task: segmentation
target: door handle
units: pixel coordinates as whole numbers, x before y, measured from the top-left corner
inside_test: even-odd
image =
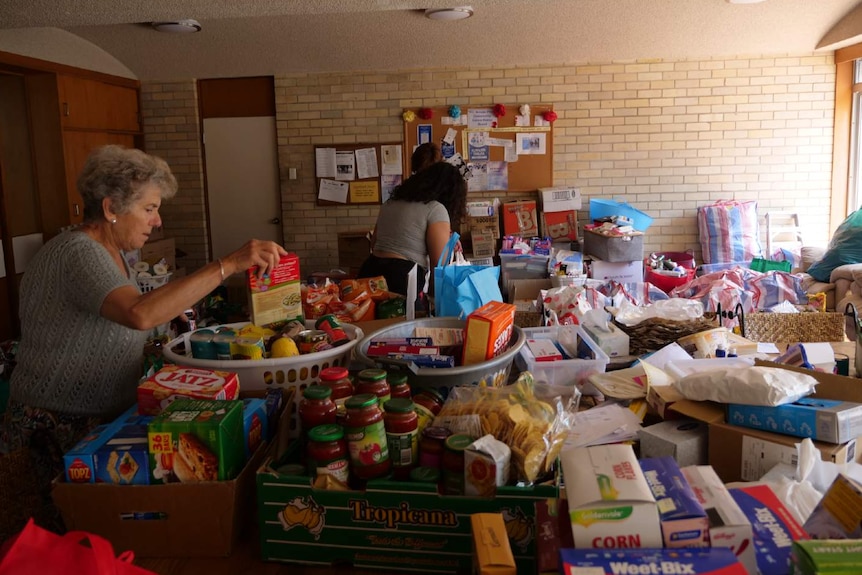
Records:
[[[281,223],[281,219],[276,217],[271,220],[270,221],[271,224],[277,225]]]

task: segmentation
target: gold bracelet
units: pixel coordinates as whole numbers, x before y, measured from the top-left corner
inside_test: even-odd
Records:
[[[221,257],[217,259],[219,266],[221,278],[221,282],[224,282],[226,278],[225,273],[225,271]]]

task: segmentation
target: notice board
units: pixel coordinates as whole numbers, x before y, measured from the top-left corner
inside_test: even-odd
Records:
[[[452,107],[445,106],[413,110],[415,117],[412,121],[404,121],[405,132],[403,158],[405,175],[410,173],[410,157],[417,145],[430,141],[439,145],[445,159],[458,154],[470,169],[471,174],[468,185],[470,191],[526,192],[553,185],[553,123],[544,119],[545,113],[553,111],[552,105],[529,105],[529,114],[522,114],[520,105],[507,106],[504,115],[494,115],[494,105],[461,107],[458,118],[451,117]],[[420,112],[430,113],[430,118],[422,119]]]
[[[403,178],[402,143],[384,143],[323,145],[315,146],[315,168],[317,205],[342,205],[379,204],[386,200],[394,187],[400,184]]]

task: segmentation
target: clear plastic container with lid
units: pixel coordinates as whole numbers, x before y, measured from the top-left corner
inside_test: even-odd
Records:
[[[390,457],[392,459],[393,475],[396,479],[405,480],[409,478],[410,470],[418,464],[418,417],[414,409],[413,400],[402,398],[393,398],[384,404],[384,421]]]
[[[355,387],[355,394],[372,394],[378,397],[381,408],[391,397],[391,389],[387,380],[387,373],[384,369],[368,368],[360,371],[357,375],[357,381]]]
[[[345,422],[345,432],[353,475],[360,480],[366,480],[387,475],[390,471],[391,467],[383,415],[377,396],[373,394],[357,394],[350,398],[345,404],[347,411]]]
[[[308,432],[308,442],[306,459],[309,474],[313,477],[320,475],[330,475],[345,484],[349,482],[349,461],[347,445],[344,436],[344,431],[340,426],[332,424],[316,426]]]

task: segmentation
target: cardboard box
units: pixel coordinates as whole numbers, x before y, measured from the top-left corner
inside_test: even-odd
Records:
[[[502,513],[518,573],[536,573],[536,507],[557,500],[559,489],[554,485],[543,484],[530,487],[502,486],[494,498],[440,495],[435,484],[381,480],[370,480],[365,491],[339,491],[314,489],[308,476],[292,476],[278,471],[281,458],[273,457],[260,467],[257,478],[258,516],[262,560],[269,561],[308,563],[332,563],[351,562],[355,568],[403,571],[408,564],[414,572],[469,573],[472,568],[473,544],[468,516],[478,513]],[[298,522],[294,509],[311,508],[316,519],[305,524]]]
[[[671,408],[675,402],[685,400],[685,397],[672,385],[650,385],[647,391],[646,401],[650,408],[664,420],[678,419],[683,417]]]
[[[757,574],[757,564],[754,550],[752,525],[730,494],[722,481],[710,466],[688,466],[680,469],[696,497],[706,511],[710,522],[709,537],[711,548],[730,548],[750,574]]]
[[[727,404],[727,421],[735,425],[765,430],[798,437],[809,437],[816,440],[837,444],[849,442],[862,434],[862,404],[829,399],[805,397],[793,403],[776,406],[758,406],[735,404]]]
[[[467,219],[467,227],[471,234],[474,233],[489,234],[496,240],[500,239],[501,235],[500,230],[499,216],[495,213],[494,215],[474,216],[469,216]]]
[[[155,485],[76,484],[65,481],[59,475],[52,484],[52,499],[61,512],[67,529],[91,532],[108,539],[115,549],[130,550],[138,557],[222,557],[230,555],[242,531],[252,528],[249,522],[254,515],[255,473],[264,460],[269,446],[286,449],[290,428],[290,416],[295,388],[284,388],[282,416],[278,418],[278,428],[271,442],[259,447],[235,480],[188,484],[178,483]]]
[[[694,494],[673,457],[669,456],[654,458],[641,456],[639,463],[649,486],[656,500],[665,548],[709,547],[709,521],[702,505]]]
[[[471,515],[471,522],[473,546],[474,567],[472,573],[479,575],[517,575],[517,569],[510,545],[503,516],[499,513],[480,513]]]
[[[503,229],[504,235],[510,235],[530,238],[539,234],[537,215],[536,201],[532,200],[519,200],[517,201],[504,203],[502,207],[503,225]]]
[[[794,518],[792,514],[783,504],[768,485],[753,485],[728,489],[729,492],[751,523],[753,531],[753,539],[758,571],[760,575],[786,575],[790,569],[790,556],[793,541],[809,539],[808,535]]]
[[[705,423],[690,419],[677,419],[650,425],[639,430],[640,458],[653,458],[671,456],[680,466],[701,465],[706,464],[708,459],[708,427]]]
[[[570,241],[577,241],[578,237],[577,232],[577,212],[571,210],[559,212],[542,212],[542,233],[543,237],[550,237],[552,241],[559,241],[563,239]]]
[[[462,359],[462,365],[471,365],[483,362],[493,358],[505,351],[514,329],[514,322],[515,306],[507,303],[493,301],[480,307],[467,317],[465,328],[465,338]]]
[[[486,257],[492,257],[496,254],[497,240],[490,231],[471,231],[470,233],[472,245],[472,255],[477,258]]]
[[[850,575],[862,573],[862,542],[855,540],[800,540],[793,543],[791,554],[791,575]]]
[[[805,531],[812,537],[816,539],[862,539],[862,484],[843,474],[839,474],[835,479],[807,519],[804,524]]]
[[[619,283],[643,283],[643,261],[621,262],[608,262],[593,258],[590,264],[590,278],[602,280],[606,282],[611,281],[615,281]]]
[[[574,549],[561,549],[562,573],[591,575],[596,574],[614,574],[711,575],[750,575],[731,550],[719,548],[709,549],[686,550],[674,549],[624,549],[612,551]]]
[[[295,254],[289,254],[281,258],[280,262],[263,281],[259,281],[256,276],[257,270],[256,266],[246,271],[249,294],[249,305],[252,323],[258,326],[265,326],[271,324],[295,319],[300,321],[304,320],[301,291],[299,257]]]
[[[510,474],[511,451],[508,445],[489,434],[479,438],[469,445],[464,452],[464,494],[488,497],[495,496],[497,488],[508,483]]]
[[[571,187],[547,187],[538,189],[541,206],[542,211],[546,213],[553,212],[559,212],[576,211],[582,208],[581,192],[579,188]]]
[[[567,449],[560,453],[574,545],[578,548],[659,548],[663,545],[656,503],[630,445],[613,444],[594,447]]]
[[[151,266],[164,260],[168,267],[170,272],[176,269],[176,250],[174,238],[166,238],[153,241],[146,242],[140,249],[139,261],[144,261],[150,264]]]
[[[141,414],[155,416],[174,401],[181,398],[215,400],[235,400],[239,394],[239,382],[237,373],[169,364],[164,366],[137,387],[137,408]]]
[[[506,290],[507,301],[516,307],[514,324],[522,328],[542,326],[544,322],[543,315],[543,306],[541,300],[541,291],[552,288],[551,279],[520,279],[510,280]]]
[[[468,201],[466,204],[466,208],[467,216],[472,217],[483,217],[496,215],[499,207],[499,200],[495,199],[496,200],[484,200]]]
[[[584,253],[606,262],[612,263],[637,261],[642,264],[644,257],[644,235],[640,233],[616,236],[600,234],[585,227],[584,232]]]

